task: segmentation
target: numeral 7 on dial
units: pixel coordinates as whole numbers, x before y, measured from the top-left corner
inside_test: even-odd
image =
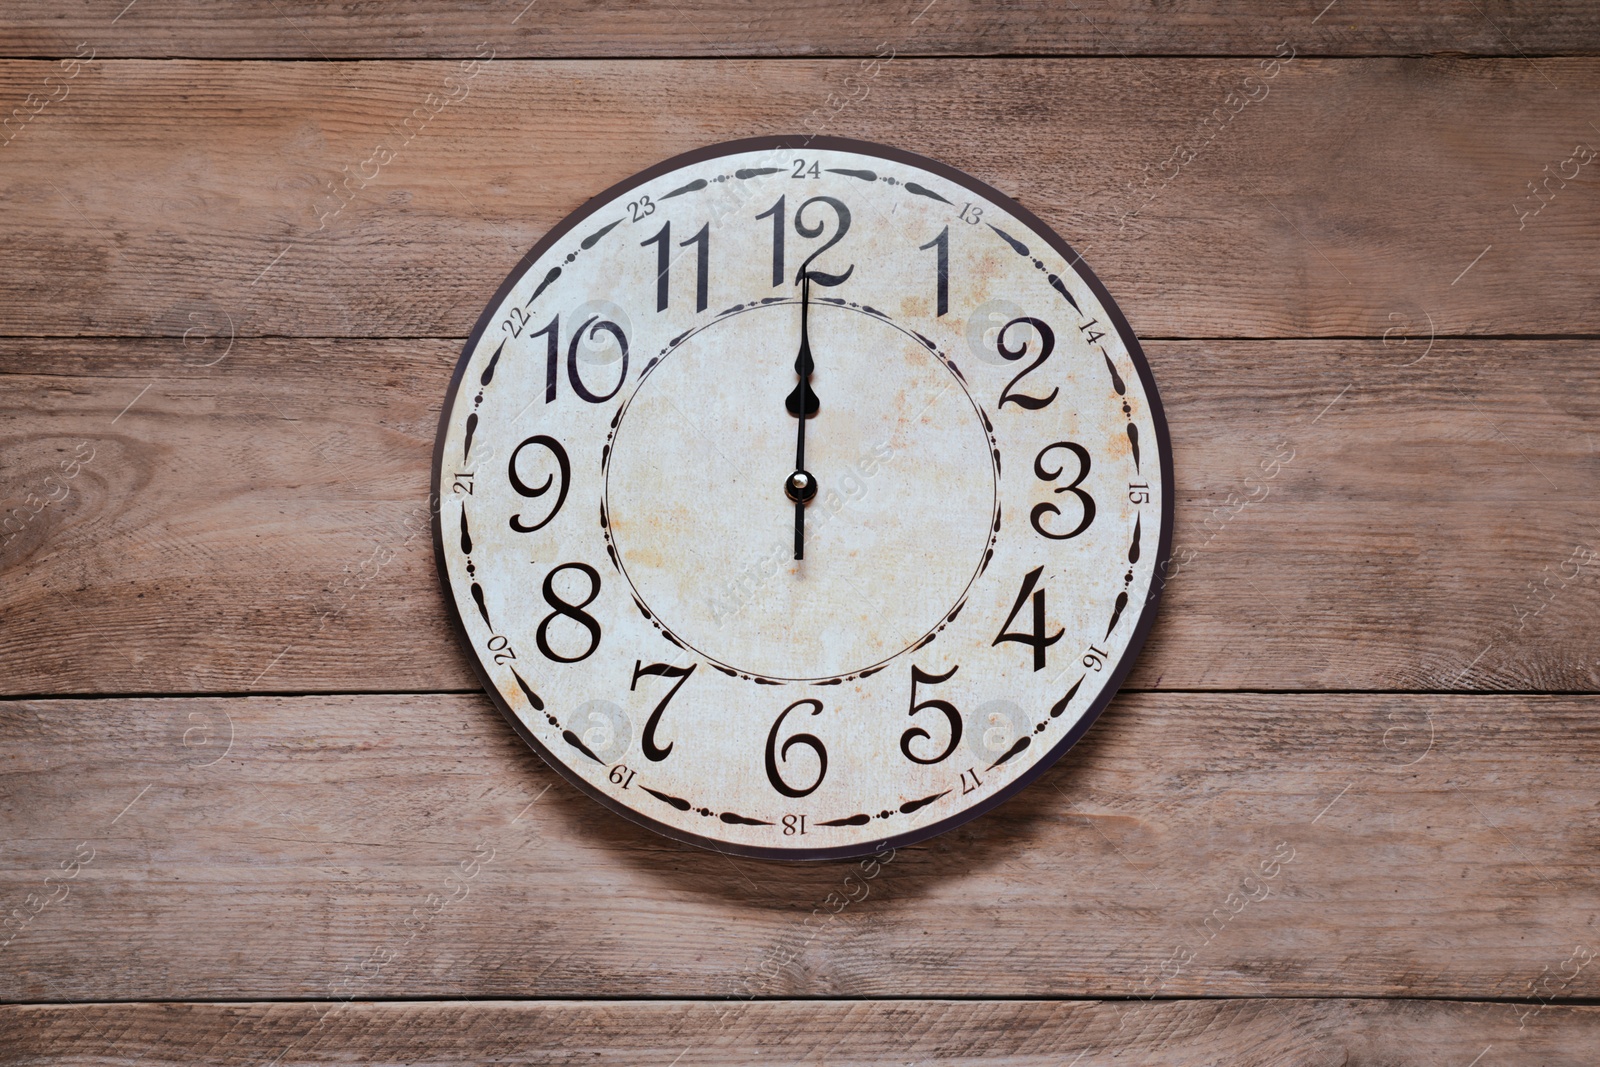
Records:
[[[646,757],[653,762],[659,762],[667,758],[675,745],[672,741],[662,748],[655,744],[655,734],[661,718],[670,702],[699,664],[692,664],[687,667],[677,667],[661,663],[644,666],[641,661],[636,661],[630,691],[635,691],[641,677],[657,676],[677,679],[649,716],[641,738],[641,748]]]

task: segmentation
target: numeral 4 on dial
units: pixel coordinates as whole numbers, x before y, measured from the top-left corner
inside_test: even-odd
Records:
[[[1041,565],[1026,573],[1016,600],[992,646],[1008,641],[1018,642],[1033,648],[1033,671],[1043,670],[1046,663],[1046,649],[1063,638],[1064,628],[1053,635],[1046,636],[1045,607],[1045,590],[1036,588],[1043,570]],[[1032,607],[1032,633],[1008,630],[1026,604],[1031,601]]]

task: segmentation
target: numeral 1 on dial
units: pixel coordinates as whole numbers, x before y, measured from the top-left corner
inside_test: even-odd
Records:
[[[919,250],[935,249],[936,253],[936,317],[943,316],[948,312],[949,240],[949,229],[948,224],[934,239],[919,247]]]
[[[786,208],[786,195],[781,195],[769,209],[755,216],[758,220],[769,217],[773,218],[772,259],[772,286],[777,287],[783,285],[785,274],[784,266],[785,260],[785,232],[787,223]]]

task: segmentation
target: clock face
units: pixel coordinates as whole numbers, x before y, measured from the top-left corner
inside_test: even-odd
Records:
[[[501,286],[465,347],[442,413],[434,473],[438,565],[455,620],[487,689],[523,737],[571,781],[612,808],[665,834],[729,853],[780,858],[846,857],[928,837],[994,806],[1048,766],[1086,730],[1128,671],[1153,619],[1171,529],[1171,451],[1155,387],[1131,329],[1085,264],[1039,220],[985,184],[926,158],[862,142],[797,137],[733,142],[669,160],[599,195],[549,233]]]

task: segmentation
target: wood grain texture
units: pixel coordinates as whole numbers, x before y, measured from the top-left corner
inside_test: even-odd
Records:
[[[0,694],[83,695],[83,699],[0,699],[0,1003],[0,1063],[818,1063],[1428,1065],[1591,1064],[1600,1041],[1594,770],[1600,735],[1600,464],[1600,192],[1593,146],[1600,145],[1600,8],[1588,0],[1184,0],[596,3],[13,0],[0,18],[0,270]],[[656,837],[589,802],[524,747],[478,689],[445,621],[428,528],[428,471],[439,404],[462,341],[492,290],[541,234],[599,190],[673,154],[732,137],[799,131],[879,140],[965,168],[1036,211],[1089,261],[1147,343],[1174,437],[1178,523],[1163,615],[1125,691],[1077,749],[1006,806],[949,834],[873,863],[788,866],[720,857]]]
[[[1593,163],[1572,154],[1597,139],[1591,104],[1600,92],[1600,59],[1295,59],[1267,79],[1257,59],[892,60],[869,75],[858,61],[481,62],[469,79],[456,62],[316,63],[90,61],[69,79],[55,62],[0,62],[0,99],[34,99],[39,110],[0,151],[1,334],[185,335],[465,336],[499,281],[535,239],[594,193],[670,155],[731,137],[807,130],[876,140],[923,152],[978,175],[1039,214],[1085,255],[1144,337],[1381,336],[1406,318],[1442,334],[1600,334],[1600,221]]]
[[[478,689],[447,623],[433,560],[427,488],[437,414],[458,350],[451,341],[204,340],[0,342],[0,460],[8,470],[3,503],[23,530],[0,548],[0,690],[11,694]],[[1173,433],[1177,500],[1175,554],[1160,620],[1129,684],[1146,688],[1591,690],[1600,679],[1600,502],[1584,490],[1600,473],[1592,429],[1600,413],[1595,341],[1457,342],[1396,335],[1384,341],[1162,342],[1147,346]],[[47,495],[68,493],[34,515],[26,494]],[[74,480],[60,473],[74,455],[91,455]]]
[[[419,1065],[461,1063],[634,1065],[682,1060],[704,1065],[941,1063],[1027,1067],[1107,1067],[1133,1062],[1183,1067],[1282,1065],[1365,1067],[1467,1063],[1492,1048],[1483,1064],[1536,1063],[1552,1067],[1588,1065],[1600,1036],[1600,1008],[1557,1006],[1519,1030],[1519,1007],[1504,1004],[1334,1000],[1120,1003],[871,1001],[850,1003],[514,1003],[510,1002],[353,1004],[330,1013],[324,1004],[137,1004],[0,1007],[0,1055],[12,1065],[125,1063],[158,1064],[326,1064]]]
[[[465,56],[485,40],[510,57],[562,57],[871,55],[884,43],[903,54],[949,56],[996,54],[1267,54],[1279,40],[1292,39],[1310,54],[1412,54],[1438,51],[1506,55],[1593,51],[1600,46],[1600,15],[1583,0],[1480,0],[1468,5],[1432,0],[1399,5],[1373,0],[1343,0],[1334,4],[1213,0],[1176,6],[1152,0],[1124,3],[1093,0],[1071,4],[993,0],[897,0],[766,5],[730,0],[698,0],[600,5],[564,0],[521,2],[417,0],[382,5],[274,0],[203,0],[177,7],[78,0],[16,0],[0,22],[0,54],[11,56],[70,55],[78,41],[92,41],[102,55],[132,57],[368,59]]]
[[[1595,927],[1593,766],[1600,753],[1599,697],[1124,694],[1066,759],[997,811],[877,864],[790,865],[733,859],[670,842],[604,811],[537,761],[481,695],[5,702],[0,716],[0,901],[28,913],[6,936],[0,1000],[488,997],[1081,996],[1592,998],[1600,994]],[[45,884],[75,858],[76,879]]]

